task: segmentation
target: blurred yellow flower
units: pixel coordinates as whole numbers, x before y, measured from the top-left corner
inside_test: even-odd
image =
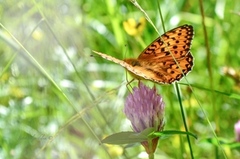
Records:
[[[32,34],[32,36],[35,40],[40,41],[43,39],[43,34],[42,30],[38,29],[36,29]]]
[[[123,22],[123,26],[125,30],[129,35],[133,36],[137,36],[141,35],[146,25],[146,19],[143,17],[141,17],[138,22],[134,19],[133,18],[129,18],[129,19]]]
[[[20,87],[11,87],[10,90],[10,94],[14,97],[20,99],[18,98],[23,98],[25,95],[23,91]]]
[[[123,148],[117,145],[109,145],[107,144],[109,154],[113,157],[117,157],[122,156],[123,152]]]

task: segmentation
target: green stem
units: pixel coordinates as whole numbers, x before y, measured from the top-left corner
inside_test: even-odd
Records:
[[[187,132],[189,132],[185,116],[184,109],[182,103],[181,96],[180,95],[180,91],[179,87],[177,83],[175,83],[176,90],[177,92],[177,96],[179,101],[181,112],[184,125],[186,133]],[[187,135],[187,139],[190,151],[191,157],[193,159],[194,159],[192,148],[191,144],[190,137],[191,136]]]
[[[153,144],[152,139],[148,139],[148,143],[150,152],[148,155],[148,158],[150,159],[154,159],[154,157]]]
[[[154,159],[154,153],[150,153],[152,154],[148,154],[148,158],[150,159]]]

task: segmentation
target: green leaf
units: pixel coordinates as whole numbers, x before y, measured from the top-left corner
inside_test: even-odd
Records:
[[[231,98],[240,99],[240,95],[238,94],[232,93],[228,96]]]
[[[174,135],[189,135],[195,138],[196,140],[197,138],[197,136],[189,132],[180,131],[174,130],[166,130],[168,131],[155,132],[154,135],[159,137],[162,138],[163,138]]]
[[[218,146],[218,142],[222,145],[229,147],[233,149],[236,148],[240,148],[240,143],[238,142],[228,140],[230,139],[220,138],[215,139],[217,138],[207,138],[200,141],[202,142],[206,142],[216,146]]]
[[[234,99],[238,99],[239,100],[240,99],[240,95],[235,93],[231,93],[223,92],[216,90],[212,90],[215,92],[219,94],[225,95],[229,97]],[[210,89],[206,88],[196,85],[192,84],[191,86],[197,88],[208,91],[213,91]],[[189,85],[184,83],[183,83],[179,83],[183,85]]]
[[[146,141],[148,138],[149,134],[152,134],[154,132],[154,128],[148,128],[143,131],[139,133],[133,132],[121,132],[113,134],[107,137],[102,140],[102,143],[113,144],[129,144],[141,142]]]

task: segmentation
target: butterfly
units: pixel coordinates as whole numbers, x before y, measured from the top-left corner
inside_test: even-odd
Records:
[[[128,70],[135,78],[140,80],[144,79],[152,81],[156,83],[165,84],[170,84],[176,81],[178,81],[189,72],[192,70],[193,64],[193,57],[190,51],[191,44],[194,34],[193,26],[185,24],[166,32],[155,40],[147,47],[146,47],[138,57],[139,58],[132,58],[121,60],[117,59],[113,57],[100,52],[94,51],[93,52],[99,55],[103,58],[113,62],[119,64]]]

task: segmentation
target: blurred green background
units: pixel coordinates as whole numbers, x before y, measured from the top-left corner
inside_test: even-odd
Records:
[[[121,159],[138,158],[147,158],[143,148],[139,144],[131,147],[100,144],[102,138],[108,135],[122,131],[131,131],[131,127],[123,112],[125,97],[129,92],[126,86],[126,72],[121,66],[105,60],[98,56],[93,55],[92,50],[96,50],[120,59],[131,57],[137,57],[146,46],[159,36],[150,23],[141,21],[145,16],[131,1],[123,0],[83,0],[75,1],[59,0],[45,1],[10,0],[0,2],[0,17],[1,21],[0,39],[0,158],[80,158],[84,159],[117,158]],[[232,147],[226,144],[222,144],[222,150],[211,142],[213,137],[213,131],[206,119],[209,120],[218,137],[228,143],[235,142],[234,125],[240,118],[239,108],[240,104],[240,47],[239,43],[240,31],[240,0],[217,0],[203,1],[180,0],[142,1],[138,0],[139,4],[148,15],[160,33],[164,33],[163,26],[168,30],[184,24],[191,24],[194,28],[195,34],[191,50],[194,57],[194,67],[187,77],[193,91],[186,84],[186,79],[180,81],[183,102],[190,131],[198,136],[198,140],[191,139],[195,158],[225,158],[240,158],[239,146]],[[166,104],[166,121],[165,130],[184,130],[178,100],[176,96],[174,85],[157,85],[158,92],[162,95]],[[189,149],[185,136],[175,135],[160,141],[156,153],[156,158],[190,158]],[[142,29],[132,37],[122,23],[130,19],[135,20]],[[159,7],[161,8],[164,24],[160,20]],[[205,25],[202,22],[201,4],[205,19]],[[155,85],[151,82],[144,83],[151,87]],[[206,27],[207,36],[203,33]],[[132,86],[138,83],[133,81]],[[203,114],[203,109],[207,116]]]

